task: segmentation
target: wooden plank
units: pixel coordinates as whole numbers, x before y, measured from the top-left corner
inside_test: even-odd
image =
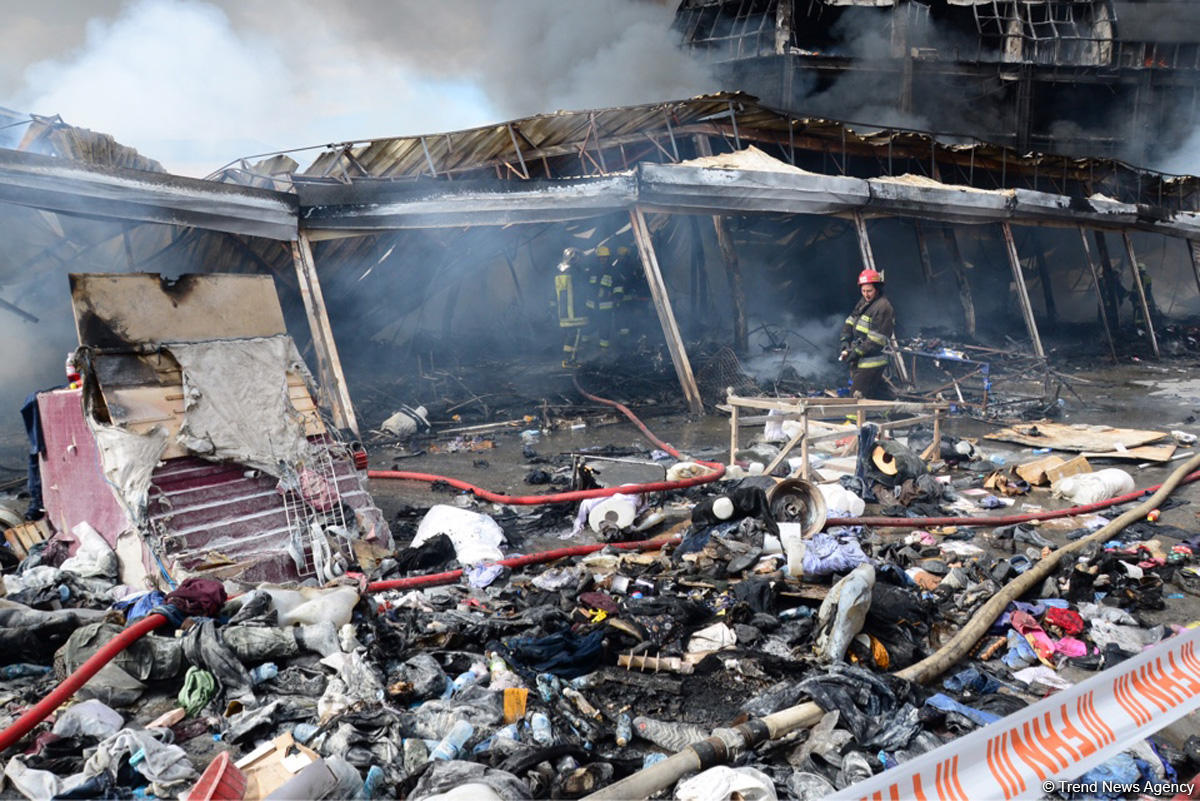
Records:
[[[1102,291],[1098,269],[1092,254],[1085,229],[1080,225],[1079,230],[1086,261],[1093,279],[1093,283],[1098,295],[1100,313],[1110,350],[1112,361],[1117,362],[1117,357],[1111,324],[1108,317],[1108,313]],[[1198,288],[1200,288],[1200,271],[1197,275]]]
[[[1193,274],[1199,292],[1200,290],[1200,241],[1187,239],[1184,244],[1188,247]]]
[[[293,259],[311,331],[323,382],[329,395],[335,423],[340,428],[349,428],[357,438],[361,436],[334,339],[308,238],[302,232],[292,244]]]
[[[1098,458],[1124,460],[1149,461],[1163,463],[1171,461],[1177,447],[1174,443],[1158,445],[1146,445],[1130,448],[1123,451],[1093,452],[1085,452],[1081,455],[1090,458]]]
[[[724,261],[734,312],[734,350],[739,354],[744,355],[748,348],[748,339],[746,306],[742,275],[737,253],[726,223],[722,215],[714,215],[712,219],[720,252]]]
[[[934,276],[927,241],[920,220],[914,220],[915,226],[918,249],[924,282],[928,286],[934,283]]]
[[[1144,322],[1149,334],[1153,354],[1157,358],[1161,357],[1160,351],[1143,284],[1138,268],[1131,237],[1128,231],[1124,231],[1123,237],[1133,281],[1139,299],[1139,303],[1142,310]]]
[[[52,533],[49,527],[48,519],[44,517],[37,521],[29,521],[5,530],[3,535],[14,553],[22,560],[27,556],[30,548],[37,543],[44,541],[50,537]]]
[[[703,404],[671,305],[664,280],[662,276],[644,215],[640,208],[636,207],[630,211],[631,225],[651,294],[677,375],[691,414],[703,414]]]
[[[974,338],[976,331],[976,318],[972,294],[954,229],[948,226],[943,228],[943,236],[950,251],[950,261],[958,289],[964,320],[964,327],[967,334]]]
[[[868,269],[877,270],[869,240],[865,220],[859,211],[853,212],[853,220],[862,262],[864,268]]]
[[[1045,355],[1024,278],[1010,224],[1006,221],[1001,224],[1003,236],[1024,320],[1033,345],[1035,354],[1043,359]]]
[[[730,409],[730,453],[729,464],[734,464],[738,445],[738,437],[739,417],[740,407],[733,405]]]
[[[1129,450],[1166,437],[1165,433],[1156,431],[1095,426],[1074,426],[1046,421],[1013,426],[985,435],[986,439],[1015,443],[1037,448],[1046,447],[1058,450],[1086,453],[1099,456],[1112,456],[1120,445]]]
[[[805,438],[806,431],[803,427],[799,432],[790,439],[779,451],[779,452],[764,469],[764,474],[770,476],[776,468],[780,465],[795,446]],[[804,449],[801,456],[806,459],[808,450]]]

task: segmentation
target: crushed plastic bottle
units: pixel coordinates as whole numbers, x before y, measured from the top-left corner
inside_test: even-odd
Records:
[[[363,786],[355,798],[367,801],[383,797],[385,788],[385,775],[382,769],[378,766],[372,765],[369,769],[366,777],[363,782]]]
[[[15,663],[3,666],[0,670],[0,679],[5,680],[10,680],[19,678],[45,676],[53,669],[49,666],[45,666],[22,663]]]
[[[474,733],[474,727],[466,721],[458,720],[450,731],[429,754],[429,760],[452,760],[456,758],[464,745]]]
[[[251,684],[259,684],[274,678],[279,674],[278,665],[272,662],[266,662],[254,668],[250,671]]]
[[[556,698],[561,694],[562,684],[561,680],[557,677],[550,674],[543,673],[536,676],[536,688],[543,701],[548,704],[553,704]]]
[[[444,697],[447,698],[460,693],[464,690],[478,683],[484,677],[488,675],[488,669],[481,663],[477,663],[468,670],[458,675],[447,687],[444,693]]]
[[[622,713],[618,718],[615,729],[615,741],[617,746],[623,747],[627,745],[632,738],[632,719],[628,713]]]
[[[530,719],[530,725],[533,739],[539,744],[545,746],[553,745],[554,737],[550,721],[546,714],[538,712],[532,715]]]

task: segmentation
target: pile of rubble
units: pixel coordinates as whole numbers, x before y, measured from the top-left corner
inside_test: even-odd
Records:
[[[161,797],[224,798],[570,798],[599,790],[723,729],[814,701],[819,723],[759,742],[734,761],[682,779],[673,788],[676,799],[819,798],[910,760],[1113,666],[1182,630],[1163,613],[1169,604],[1200,592],[1200,535],[1147,519],[1094,539],[1123,506],[1046,521],[922,525],[926,519],[1002,513],[1066,461],[1041,458],[1042,470],[1001,468],[970,443],[945,440],[936,476],[916,455],[920,436],[882,442],[891,470],[880,470],[866,450],[846,477],[817,486],[758,475],[672,492],[592,498],[577,509],[517,511],[458,495],[453,503],[406,511],[412,540],[365,575],[354,568],[325,586],[245,585],[191,577],[164,595],[119,584],[119,558],[103,539],[87,532],[34,545],[20,562],[6,548],[0,623],[6,783],[27,799]],[[1184,780],[1200,772],[1200,737],[1181,743],[1141,738],[1088,774],[1130,782]],[[907,679],[905,671],[935,655],[1013,580],[1045,567],[1045,576],[1007,605],[962,659],[928,682]],[[136,622],[162,623],[118,653],[62,706],[17,741],[13,721]],[[517,560],[507,551],[525,532],[550,529],[575,549]],[[1073,497],[1085,483],[1102,500],[1132,487],[1101,472],[1060,476],[1054,490]],[[1083,538],[1082,548],[1060,563],[1055,550]],[[889,525],[870,523],[868,506],[896,519]]]

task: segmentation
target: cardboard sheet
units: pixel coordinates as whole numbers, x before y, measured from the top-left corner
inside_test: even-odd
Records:
[[[1022,423],[985,435],[986,439],[1015,443],[1036,448],[1050,448],[1063,451],[1082,452],[1089,456],[1106,456],[1112,458],[1114,451],[1129,450],[1165,438],[1168,434],[1156,431],[1118,428],[1103,426],[1071,425],[1046,421],[1038,421],[1031,423]]]

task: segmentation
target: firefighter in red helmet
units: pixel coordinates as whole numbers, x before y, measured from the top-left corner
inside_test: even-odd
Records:
[[[848,362],[851,370],[851,390],[855,397],[878,399],[882,397],[883,373],[889,359],[884,351],[894,331],[894,311],[889,301],[884,295],[884,278],[881,272],[868,268],[860,272],[857,282],[860,288],[861,298],[845,321],[841,332],[839,361]]]

